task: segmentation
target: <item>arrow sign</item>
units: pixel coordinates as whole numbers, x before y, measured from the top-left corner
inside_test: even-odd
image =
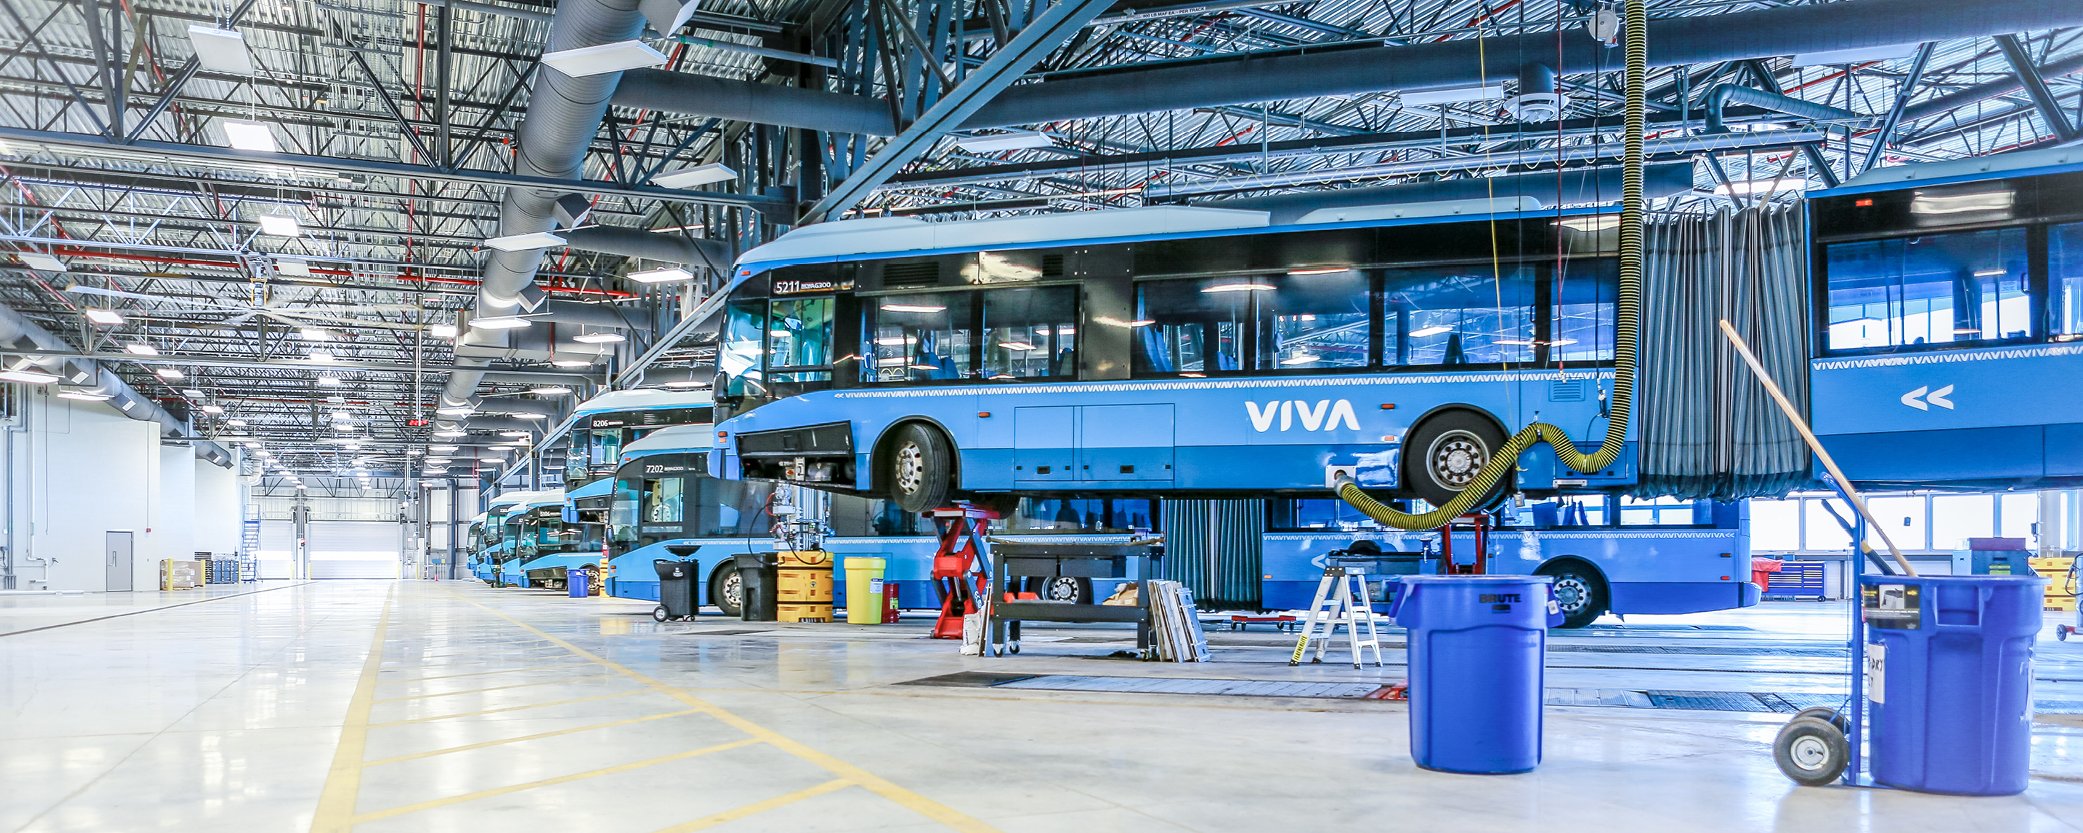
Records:
[[[1921,386],[1903,395],[1899,401],[1903,404],[1921,411],[1927,411],[1933,405],[1949,410],[1954,408],[1954,403],[1948,398],[1954,391],[1954,385],[1947,385],[1934,391],[1927,386]]]

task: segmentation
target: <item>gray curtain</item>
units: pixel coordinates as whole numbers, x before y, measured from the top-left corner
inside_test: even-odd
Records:
[[[1643,490],[1646,494],[1718,499],[1780,495],[1810,482],[1810,453],[1718,330],[1717,320],[1729,319],[1797,407],[1807,413],[1809,312],[1805,225],[1797,206],[1766,205],[1699,215],[1669,215],[1651,219],[1646,228],[1640,378],[1636,410]]]
[[[1229,500],[1164,500],[1162,510],[1166,549],[1156,577],[1180,582],[1192,590],[1201,607],[1258,609],[1261,597],[1262,537],[1265,530],[1265,504],[1263,500],[1237,499]]]

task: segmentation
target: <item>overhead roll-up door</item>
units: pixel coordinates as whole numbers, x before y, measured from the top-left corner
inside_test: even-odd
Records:
[[[394,521],[312,521],[309,526],[310,577],[314,579],[339,578],[372,579],[398,578],[402,556],[400,525]]]
[[[291,579],[295,577],[294,556],[294,523],[286,519],[266,519],[261,522],[259,544],[255,554],[257,577],[261,579]]]

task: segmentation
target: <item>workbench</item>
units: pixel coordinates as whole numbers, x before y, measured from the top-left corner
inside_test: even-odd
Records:
[[[1018,653],[1021,621],[1046,621],[1076,623],[1128,622],[1136,624],[1138,654],[1151,657],[1151,626],[1149,582],[1163,553],[1162,539],[1153,537],[1114,543],[1032,543],[997,537],[988,539],[991,563],[989,637],[991,654]],[[1009,601],[1007,588],[1018,588],[1028,579],[1049,580],[1057,578],[1130,579],[1137,583],[1138,596],[1136,605],[1102,605],[1094,598],[1083,603],[1019,600],[1016,591]]]

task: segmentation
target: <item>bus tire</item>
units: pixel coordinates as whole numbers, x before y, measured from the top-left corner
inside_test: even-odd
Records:
[[[1595,570],[1579,562],[1561,561],[1542,566],[1535,574],[1552,577],[1551,591],[1565,617],[1559,628],[1576,629],[1586,627],[1607,612],[1610,603],[1606,582]]]
[[[1404,478],[1410,493],[1434,506],[1441,506],[1465,489],[1504,444],[1507,437],[1494,421],[1465,410],[1448,410],[1426,419],[1411,431],[1404,446]],[[1503,477],[1477,509],[1509,491],[1511,476]]]
[[[893,434],[884,463],[884,481],[890,499],[906,512],[921,513],[947,505],[952,489],[954,452],[946,438],[931,426],[915,422],[902,425]]]
[[[1059,576],[1048,578],[1039,578],[1031,580],[1029,590],[1034,592],[1040,601],[1079,604],[1092,604],[1094,593],[1091,578]]]
[[[726,560],[711,575],[708,582],[710,600],[726,617],[741,617],[743,593],[742,579],[730,560]]]

